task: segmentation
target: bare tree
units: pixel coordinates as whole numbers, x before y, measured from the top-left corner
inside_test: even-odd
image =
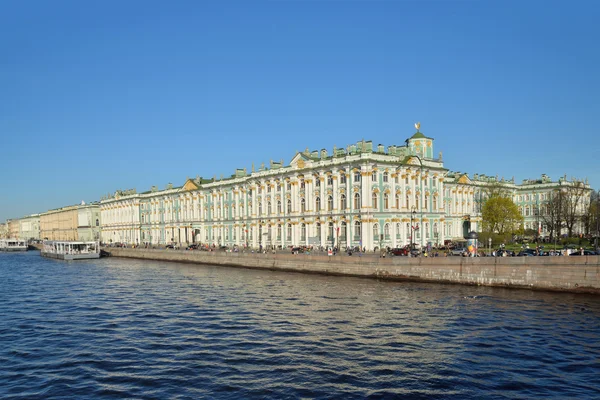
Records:
[[[564,227],[563,211],[564,207],[563,208],[565,194],[562,190],[556,189],[550,193],[550,197],[548,202],[541,206],[545,208],[544,212],[542,212],[542,219],[548,230],[551,238],[553,240],[560,236],[562,228]]]
[[[485,199],[489,199],[497,197],[511,197],[509,188],[500,182],[495,182],[486,186],[483,190],[483,194]]]
[[[584,213],[585,208],[587,204],[587,195],[590,190],[585,185],[582,181],[574,181],[572,185],[562,187],[562,191],[564,194],[564,198],[562,203],[563,209],[564,225],[567,230],[569,236],[572,236],[576,223],[580,220]]]
[[[585,212],[582,218],[584,229],[585,234],[589,236],[596,236],[600,235],[598,231],[600,226],[599,222],[600,212],[600,191],[592,191],[590,195],[590,201],[586,208]]]

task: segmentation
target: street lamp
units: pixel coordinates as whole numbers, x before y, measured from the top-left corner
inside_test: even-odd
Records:
[[[423,165],[421,157],[415,154],[411,154],[410,157],[416,157],[418,160],[420,164],[420,173],[419,177],[420,185],[419,183],[420,191],[420,196],[423,196]],[[422,226],[423,218],[423,202],[419,202],[420,208],[420,226]],[[421,250],[423,247],[423,236],[421,233],[420,240]],[[406,139],[405,141],[407,149],[409,149],[409,139]]]
[[[491,256],[491,251],[492,239],[491,237],[488,238],[489,248],[489,253]]]
[[[412,206],[411,210],[411,224],[410,229],[411,227],[410,236],[410,244],[411,254],[412,256],[412,251],[414,250],[413,239],[413,234],[414,230],[413,221],[416,213],[415,208],[415,206]]]

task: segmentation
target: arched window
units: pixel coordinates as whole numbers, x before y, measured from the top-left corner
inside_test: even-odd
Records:
[[[301,225],[301,241],[306,241],[306,225],[307,224],[303,223]]]
[[[354,236],[355,240],[360,240],[361,234],[361,223],[358,221],[357,220],[354,224]]]
[[[267,214],[270,215],[272,214],[272,206],[270,200],[268,203],[268,207]]]
[[[341,173],[340,178],[340,184],[346,184],[346,177],[345,173]]]
[[[315,202],[315,209],[316,211],[320,211],[321,210],[321,206],[320,197],[316,197]]]
[[[347,231],[347,226],[346,222],[342,222],[341,224],[340,235],[340,239],[344,241],[346,241]]]
[[[384,209],[387,210],[389,209],[389,195],[390,194],[386,193],[384,195]]]
[[[100,226],[99,225],[99,219],[96,219],[95,223],[96,221],[96,227]]]
[[[260,201],[258,204],[257,215],[259,215],[259,217],[262,213],[262,204]]]
[[[282,232],[282,228],[281,224],[278,224],[277,227],[277,240],[281,240]]]
[[[355,193],[354,198],[354,209],[360,209],[361,207],[361,202],[360,195],[359,193]]]
[[[429,228],[430,226],[428,222],[426,222],[425,225],[425,237],[428,238],[430,237],[430,230]]]
[[[329,222],[328,225],[328,241],[333,241],[334,239],[334,229],[333,222]]]
[[[327,180],[327,185],[329,186],[333,186],[333,179],[332,175],[328,175]]]
[[[433,210],[434,212],[437,211],[437,198],[435,195],[433,198]]]
[[[376,210],[380,209],[379,208],[378,201],[378,197],[376,192],[373,192],[372,195],[372,207]]]
[[[306,212],[306,203],[304,198],[302,198],[301,201],[301,212],[304,213]]]
[[[321,225],[322,224],[318,223],[316,225],[316,234],[317,238],[319,238],[320,241],[321,233]]]
[[[383,182],[386,183],[388,182],[389,176],[388,172],[384,172],[383,175]]]
[[[292,239],[292,226],[293,225],[289,224],[287,226],[287,241],[291,241]]]
[[[384,234],[386,239],[389,239],[390,233],[390,226],[387,222],[384,226]]]
[[[278,200],[277,203],[277,212],[279,215],[282,211],[282,205],[280,200]]]
[[[287,213],[291,213],[292,211],[292,202],[289,198],[287,201]]]
[[[408,193],[405,197],[406,207],[409,208],[409,196]]]
[[[410,223],[406,223],[406,239],[411,238],[411,228]]]
[[[427,194],[425,197],[424,205],[423,205],[425,209],[427,209],[429,205],[429,197]]]
[[[396,223],[396,237],[399,238],[400,238],[401,234],[401,227],[400,223]]]
[[[345,194],[341,194],[340,199],[340,208],[343,212],[344,209],[345,211],[347,207],[346,196]]]
[[[372,182],[377,182],[377,172],[375,171],[373,171],[371,177],[372,175]]]
[[[355,171],[354,174],[354,182],[360,182],[361,180],[361,176],[360,171]]]
[[[379,239],[379,229],[378,224],[374,224],[373,227],[373,239],[374,241],[378,241]]]
[[[417,194],[415,194],[415,205],[416,209],[419,209],[419,195]]]
[[[327,211],[332,211],[333,209],[333,196],[328,196],[327,207]]]
[[[400,209],[400,194],[396,194],[395,197],[395,207],[398,209]]]

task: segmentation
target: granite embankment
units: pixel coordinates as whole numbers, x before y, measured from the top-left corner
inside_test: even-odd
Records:
[[[278,253],[274,254],[239,253],[118,248],[104,248],[112,257],[120,257],[205,264],[212,265],[275,270],[396,280],[402,280],[537,289],[600,294],[600,256],[543,257],[475,258],[451,257],[421,258],[395,257],[381,258],[370,256],[354,256],[340,255],[334,256]]]

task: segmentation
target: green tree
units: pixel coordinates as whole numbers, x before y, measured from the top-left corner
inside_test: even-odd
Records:
[[[487,232],[503,235],[510,234],[518,232],[523,222],[523,217],[519,212],[517,205],[510,198],[503,196],[495,196],[487,200],[483,206],[482,212],[483,224],[483,230]]]

